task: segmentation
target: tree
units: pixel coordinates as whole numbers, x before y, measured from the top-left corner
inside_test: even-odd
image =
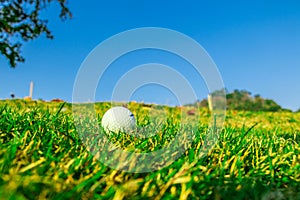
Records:
[[[64,20],[72,17],[71,11],[67,8],[67,4],[66,0],[0,0],[0,53],[7,58],[11,67],[16,67],[17,63],[26,61],[21,54],[21,48],[24,42],[36,39],[36,38],[45,33],[47,39],[53,39],[53,36],[47,26],[48,21],[40,18],[41,11],[45,9],[50,4],[54,2],[58,3],[61,9],[59,16],[62,20]]]
[[[270,111],[274,112],[284,110],[283,108],[274,101],[272,100],[262,98],[261,96],[257,94],[253,96],[252,97],[251,92],[250,92],[246,90],[239,90],[235,89],[232,93],[227,93],[226,95],[227,107],[228,109],[237,110],[259,111]]]

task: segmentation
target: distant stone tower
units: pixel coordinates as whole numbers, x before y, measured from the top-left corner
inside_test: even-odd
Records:
[[[32,80],[30,83],[29,96],[29,98],[32,99],[33,94],[33,90],[34,84]]]
[[[208,107],[211,112],[212,112],[213,108],[212,95],[210,94],[208,94],[208,99],[207,97],[208,103]]]

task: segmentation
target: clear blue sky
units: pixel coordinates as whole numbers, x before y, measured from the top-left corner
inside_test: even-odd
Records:
[[[234,89],[245,89],[255,94],[259,94],[264,97],[273,99],[282,106],[294,110],[300,108],[300,1],[174,1],[151,0],[105,1],[94,0],[90,1],[83,1],[69,0],[69,6],[73,14],[73,19],[63,22],[58,17],[58,6],[52,6],[45,10],[43,16],[49,19],[49,27],[53,32],[55,40],[48,40],[43,36],[36,40],[25,44],[23,48],[23,54],[27,61],[14,69],[10,68],[3,56],[0,57],[0,99],[9,98],[11,91],[18,97],[28,96],[29,81],[34,80],[35,88],[33,98],[41,98],[47,101],[57,97],[71,102],[74,81],[78,70],[82,62],[91,50],[102,41],[120,32],[130,29],[142,27],[162,27],[172,29],[183,33],[194,39],[202,45],[210,55],[220,70],[226,88],[230,91]],[[168,103],[173,98],[169,91],[154,86],[152,87],[145,87],[136,92],[135,99],[161,103]],[[199,97],[205,97],[207,90],[199,85]],[[107,100],[107,96],[100,91],[97,100]],[[162,94],[160,100],[156,94],[160,89]],[[145,54],[145,63],[150,61]],[[191,73],[186,72],[188,80]],[[108,85],[110,80],[108,76],[107,81]],[[156,61],[160,59],[154,56]]]

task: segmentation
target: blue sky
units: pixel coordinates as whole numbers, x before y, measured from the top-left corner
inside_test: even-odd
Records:
[[[34,81],[35,85],[33,99],[43,98],[47,101],[57,97],[71,102],[74,81],[81,64],[85,58],[99,43],[116,34],[130,29],[144,27],[162,27],[172,29],[184,33],[198,42],[202,45],[217,65],[222,76],[226,88],[230,91],[234,89],[245,89],[255,94],[259,94],[264,97],[273,99],[282,106],[294,110],[300,109],[300,1],[182,1],[135,0],[121,1],[81,1],[69,0],[69,6],[73,14],[73,19],[62,22],[58,17],[58,6],[52,5],[43,12],[43,17],[49,19],[49,27],[55,36],[55,40],[48,40],[43,36],[36,40],[25,44],[23,48],[23,54],[26,59],[26,63],[18,65],[16,69],[10,68],[4,57],[0,56],[0,99],[9,98],[11,91],[18,97],[28,96],[29,81]],[[174,94],[164,88],[156,86],[146,86],[134,93],[132,98],[148,102],[165,103],[176,102]],[[142,52],[136,54],[135,58],[140,60],[139,64],[150,62],[165,62],[179,69],[173,61],[167,62],[168,56],[160,56],[155,53]],[[96,99],[100,101],[109,99],[109,93],[114,84],[114,73],[120,72],[117,66],[105,79],[107,84],[106,91],[97,91]],[[207,93],[204,83],[200,81],[200,85],[195,84],[192,86],[198,89],[197,94],[199,98],[205,97]],[[187,79],[194,80],[192,72],[185,67],[181,69]],[[130,55],[127,59],[119,61],[120,65],[127,64],[128,69],[137,61],[131,62]]]

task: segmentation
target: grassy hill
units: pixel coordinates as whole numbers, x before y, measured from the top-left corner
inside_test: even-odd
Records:
[[[283,112],[249,111],[228,110],[224,126],[219,133],[219,139],[214,147],[203,156],[198,158],[209,131],[210,113],[206,108],[201,108],[196,115],[188,115],[189,107],[177,108],[171,108],[163,106],[147,106],[137,103],[129,103],[128,108],[135,114],[139,128],[149,126],[158,127],[151,129],[156,135],[145,139],[132,136],[125,133],[120,133],[107,136],[117,146],[132,151],[133,148],[142,152],[151,152],[162,148],[174,138],[180,129],[187,135],[191,130],[195,132],[195,137],[187,150],[169,166],[152,172],[144,173],[131,173],[111,168],[100,162],[87,149],[84,141],[80,140],[74,121],[72,113],[72,104],[66,103],[53,103],[38,101],[9,100],[0,102],[0,199],[172,199],[300,199],[300,136],[300,113]],[[96,103],[95,108],[99,124],[103,113],[112,106],[108,103]],[[165,117],[161,126],[151,120],[156,117]],[[104,148],[100,142],[98,148]],[[124,159],[119,157],[120,163]]]

